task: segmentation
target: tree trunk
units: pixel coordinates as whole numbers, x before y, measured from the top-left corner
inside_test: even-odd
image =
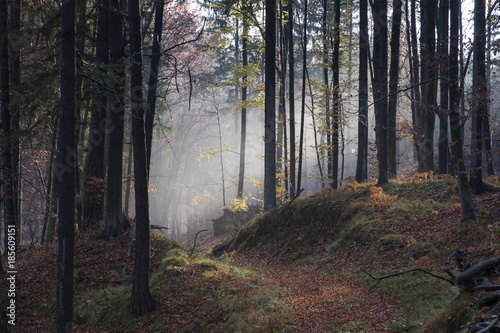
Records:
[[[76,125],[75,112],[76,105],[75,98],[76,81],[75,68],[75,23],[76,1],[69,0],[62,3],[61,12],[61,80],[60,89],[61,97],[60,122],[58,146],[58,163],[57,175],[59,182],[58,236],[57,268],[56,319],[55,324],[57,332],[73,332],[73,277],[75,222],[75,163],[77,151],[75,129]]]
[[[435,43],[435,35],[437,0],[425,0],[421,5],[421,25],[422,29],[421,38],[421,56],[422,60],[421,73],[421,78],[422,82],[427,82],[422,87],[423,103],[425,108],[422,115],[424,141],[422,146],[423,168],[424,172],[434,171],[434,160],[433,156],[434,150],[434,137],[435,117],[436,95],[436,86]]]
[[[124,125],[124,82],[125,74],[123,66],[123,40],[124,38],[122,29],[123,21],[121,10],[118,0],[110,0],[111,8],[109,26],[110,58],[110,64],[114,66],[114,70],[112,76],[116,83],[114,88],[115,92],[112,97],[109,106],[108,113],[110,130],[108,132],[109,137],[107,151],[107,177],[106,196],[105,200],[106,206],[106,225],[100,237],[108,240],[123,233],[126,228],[131,227],[123,212],[122,201],[123,171],[123,147]]]
[[[459,50],[458,46],[459,40],[459,26],[460,0],[450,0],[450,66],[449,70],[450,86],[450,118],[452,163],[457,170],[457,176],[458,188],[460,197],[464,220],[472,219],[477,221],[477,216],[474,202],[467,178],[465,165],[463,155],[463,146],[459,111],[460,97],[458,61]]]
[[[266,0],[265,37],[265,153],[264,196],[264,209],[267,210],[276,206],[276,160],[275,117],[275,88],[276,84],[275,75],[276,32],[276,0]],[[290,108],[291,115],[294,109]],[[292,151],[295,148],[291,147]],[[290,162],[295,164],[295,161]]]
[[[480,194],[484,191],[482,183],[482,159],[483,123],[488,97],[486,82],[486,73],[485,56],[486,52],[485,45],[486,24],[485,17],[485,0],[474,0],[474,33],[473,56],[473,82],[472,87],[473,91],[471,141],[471,175],[470,179],[471,189],[473,194]]]
[[[150,172],[151,157],[152,151],[152,141],[154,122],[156,107],[156,99],[158,80],[160,55],[161,55],[160,47],[162,36],[164,0],[157,0],[155,3],[155,15],[152,51],[147,96],[147,109],[145,121],[146,139],[147,161],[147,165],[148,177]]]
[[[334,19],[333,26],[334,24],[333,58],[332,68],[333,74],[333,100],[332,111],[333,115],[332,120],[332,129],[330,158],[331,168],[331,173],[330,186],[335,189],[338,187],[339,150],[339,128],[341,120],[340,83],[340,73],[339,69],[340,57],[340,20],[341,16],[340,7],[340,0],[334,0]]]
[[[248,20],[245,18],[243,18],[242,50],[244,74],[242,80],[242,95],[241,124],[241,128],[239,166],[239,173],[237,193],[237,198],[241,199],[243,196],[243,192],[245,169],[246,138],[247,106],[246,108],[247,98],[247,93],[248,77],[247,73],[248,59]],[[245,11],[249,10],[247,7]]]
[[[367,158],[368,154],[368,49],[369,45],[368,22],[368,15],[367,0],[360,0],[360,22],[359,45],[359,94],[358,101],[359,105],[358,116],[358,151],[356,173],[356,180],[359,182],[363,181],[367,179],[368,162]]]
[[[397,174],[397,124],[396,117],[397,111],[399,75],[400,40],[401,21],[402,13],[402,0],[394,0],[393,9],[391,40],[390,45],[391,46],[389,84],[389,97],[387,130],[388,136],[388,170],[389,178],[396,178]]]
[[[12,154],[11,158],[12,180],[12,189],[14,204],[16,230],[18,230],[17,237],[18,244],[22,244],[22,203],[21,196],[22,188],[20,185],[21,180],[20,173],[20,149],[19,151],[20,135],[19,127],[20,119],[20,112],[19,103],[10,101],[10,108],[11,120]],[[11,51],[10,59],[10,71],[9,75],[10,79],[10,88],[15,91],[20,84],[20,62],[21,34],[20,28],[21,18],[21,5],[20,0],[11,1],[10,12],[10,35],[13,37],[9,41],[9,47]]]
[[[9,46],[8,35],[8,9],[7,0],[0,0],[0,100],[1,108],[0,112],[1,124],[1,140],[2,144],[1,161],[1,183],[3,183],[3,214],[5,219],[4,224],[4,249],[8,248],[8,235],[15,226],[15,208],[13,196],[13,186],[12,161],[11,157],[12,147],[11,119],[10,108],[10,90],[9,67],[9,54],[8,50]]]
[[[150,233],[148,189],[148,177],[146,143],[144,122],[145,112],[143,103],[142,80],[142,62],[140,16],[139,11],[139,0],[130,0],[129,5],[130,47],[130,51],[132,59],[131,74],[132,127],[134,152],[134,170],[135,182],[136,234],[135,261],[132,295],[132,308],[133,312],[140,315],[155,310],[155,303],[151,295],[149,287],[149,281],[150,237]]]
[[[299,145],[299,158],[298,163],[297,186],[297,191],[301,191],[302,169],[303,148],[304,142],[305,102],[306,83],[307,61],[307,14],[308,0],[305,0],[304,5],[304,21],[303,44],[303,53],[302,76],[302,87],[301,110],[301,120],[300,124]]]
[[[279,54],[280,62],[279,81],[280,79],[279,90],[278,124],[277,127],[277,154],[276,158],[278,163],[277,167],[277,171],[281,176],[282,181],[280,182],[279,186],[284,189],[283,195],[287,196],[287,184],[285,172],[286,164],[285,165],[287,151],[286,150],[285,134],[286,128],[286,73],[286,61],[287,57],[286,52],[286,38],[283,24],[283,1],[280,0],[279,5],[279,10],[280,14],[278,23],[279,29],[279,34],[280,52]]]
[[[91,124],[89,132],[88,153],[88,161],[84,210],[84,228],[87,228],[103,219],[104,177],[104,159],[105,137],[106,131],[105,127],[106,115],[107,94],[103,90],[103,84],[93,83],[93,93],[94,97],[92,107]],[[96,48],[96,64],[102,83],[107,73],[106,67],[109,62],[109,0],[100,0],[98,4],[99,9]]]
[[[374,71],[373,94],[375,110],[375,129],[377,149],[377,153],[379,172],[378,186],[385,184],[389,182],[388,176],[387,153],[387,97],[388,93],[387,82],[387,37],[388,33],[387,28],[387,0],[375,0],[372,8],[374,25],[373,50],[373,65]]]
[[[419,84],[420,83],[419,76],[420,78],[419,72],[420,64],[419,60],[418,45],[416,25],[416,7],[415,0],[411,0],[411,27],[410,31],[411,39],[411,49],[412,57],[410,61],[412,70],[411,73],[412,80],[411,84],[414,88],[412,89],[414,96],[412,101],[413,119],[413,128],[414,148],[416,157],[418,164],[418,168],[419,172],[423,171],[422,145],[423,141],[422,139],[423,135],[422,126],[422,109],[420,105],[421,101],[421,90]]]
[[[438,171],[440,174],[444,174],[448,173],[448,97],[448,79],[442,79],[448,77],[447,69],[448,67],[448,32],[449,4],[449,0],[440,0],[439,9],[438,40],[438,46],[440,77],[440,105],[439,118],[440,122],[439,129],[439,144],[438,148],[439,154],[439,167]]]
[[[287,6],[288,12],[288,44],[289,82],[289,116],[290,158],[290,197],[295,197],[296,189],[296,162],[295,131],[295,109],[294,105],[295,99],[295,93],[294,89],[295,83],[295,71],[294,64],[295,60],[294,51],[294,24],[293,5],[293,1],[289,1]]]

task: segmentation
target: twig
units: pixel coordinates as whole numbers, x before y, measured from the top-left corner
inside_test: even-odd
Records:
[[[194,251],[196,244],[196,240],[199,233],[203,232],[207,232],[209,230],[203,229],[205,230],[201,230],[197,232],[194,239],[193,246],[190,252],[189,257],[191,257]]]
[[[481,330],[476,333],[484,333],[489,332],[489,330],[495,326],[499,320],[500,318],[497,316],[488,326]]]
[[[500,290],[500,285],[482,285],[474,287],[474,290],[494,291]]]
[[[302,189],[304,188],[300,189],[298,193],[295,196],[288,204],[288,208],[290,208],[291,204],[293,203],[295,199],[299,197],[301,193],[304,189]]]
[[[369,273],[363,270],[363,272],[375,280],[378,280],[375,285],[373,285],[370,289],[374,288],[384,279],[397,276],[416,271],[420,271],[430,275],[434,277],[445,281],[453,285],[454,285],[453,281],[441,276],[435,274],[431,272],[421,268],[416,268],[404,271],[386,275],[379,277],[375,277]]]

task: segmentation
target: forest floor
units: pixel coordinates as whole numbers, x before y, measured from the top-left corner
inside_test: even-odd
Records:
[[[452,257],[456,249],[467,249],[470,261],[475,262],[498,255],[500,228],[497,212],[500,202],[497,194],[491,192],[475,198],[481,224],[461,221],[461,211],[453,181],[438,180],[391,184],[381,191],[371,186],[352,184],[344,190],[327,190],[296,200],[258,218],[233,237],[232,251],[216,258],[206,253],[215,245],[232,237],[204,237],[193,256],[176,242],[154,234],[152,238],[151,291],[157,303],[157,311],[141,317],[131,315],[131,286],[134,262],[131,232],[109,242],[93,240],[99,229],[79,233],[76,244],[75,281],[74,332],[381,332],[456,332],[487,316],[487,312],[470,305],[484,293],[462,294],[458,288],[425,274],[413,273],[383,280],[373,289],[375,282],[369,275],[386,275],[418,266],[446,277],[444,270],[456,272]],[[51,246],[22,249],[18,266],[18,310],[14,332],[52,332],[55,312],[56,248]],[[499,282],[495,277],[489,277],[492,283]]]

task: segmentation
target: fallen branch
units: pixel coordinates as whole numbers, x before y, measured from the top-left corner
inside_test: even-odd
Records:
[[[202,232],[206,232],[209,230],[204,230],[206,229],[202,230],[201,230],[197,232],[194,239],[193,246],[190,252],[189,257],[191,257],[194,251],[196,245],[196,241],[198,234],[200,234]]]
[[[488,326],[483,329],[479,331],[476,332],[479,333],[484,333],[489,332],[489,330],[495,326],[498,322],[500,318],[497,316]]]
[[[480,285],[475,287],[474,286],[474,290],[494,291],[496,291],[500,290],[500,285]]]
[[[404,271],[386,275],[379,277],[372,276],[371,274],[365,271],[362,271],[366,274],[375,280],[378,280],[375,285],[374,285],[369,289],[372,289],[376,287],[380,282],[381,281],[387,278],[393,277],[405,274],[416,271],[420,271],[447,282],[453,285],[454,284],[452,280],[446,278],[435,274],[431,272],[421,268],[415,268],[408,270]]]
[[[469,268],[455,275],[454,280],[454,284],[458,286],[462,286],[466,284],[471,281],[478,275],[494,268],[500,265],[500,257],[496,257],[481,262],[477,264],[473,265]]]

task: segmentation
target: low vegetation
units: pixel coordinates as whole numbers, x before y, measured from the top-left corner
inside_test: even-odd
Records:
[[[487,317],[489,312],[471,304],[485,292],[462,292],[459,288],[422,272],[414,272],[385,279],[378,283],[373,278],[417,267],[448,278],[446,271],[458,273],[453,257],[454,250],[467,249],[469,262],[474,263],[498,255],[500,228],[496,207],[500,204],[497,194],[491,192],[475,199],[481,223],[461,222],[461,211],[454,181],[414,179],[410,182],[394,182],[379,188],[351,181],[343,190],[325,189],[309,196],[296,199],[258,217],[241,229],[231,242],[230,251],[219,257],[208,255],[207,245],[202,245],[203,251],[192,257],[178,243],[157,235],[152,238],[151,290],[158,306],[156,312],[140,317],[132,316],[130,299],[134,252],[130,233],[110,242],[92,240],[95,236],[91,231],[78,235],[75,278],[75,332],[287,332],[303,331],[354,332],[465,332],[473,324]],[[19,331],[52,332],[55,294],[55,247],[24,251],[19,266],[20,291]],[[495,283],[497,277],[491,276],[489,281]],[[202,242],[209,245],[210,239],[205,238]]]

